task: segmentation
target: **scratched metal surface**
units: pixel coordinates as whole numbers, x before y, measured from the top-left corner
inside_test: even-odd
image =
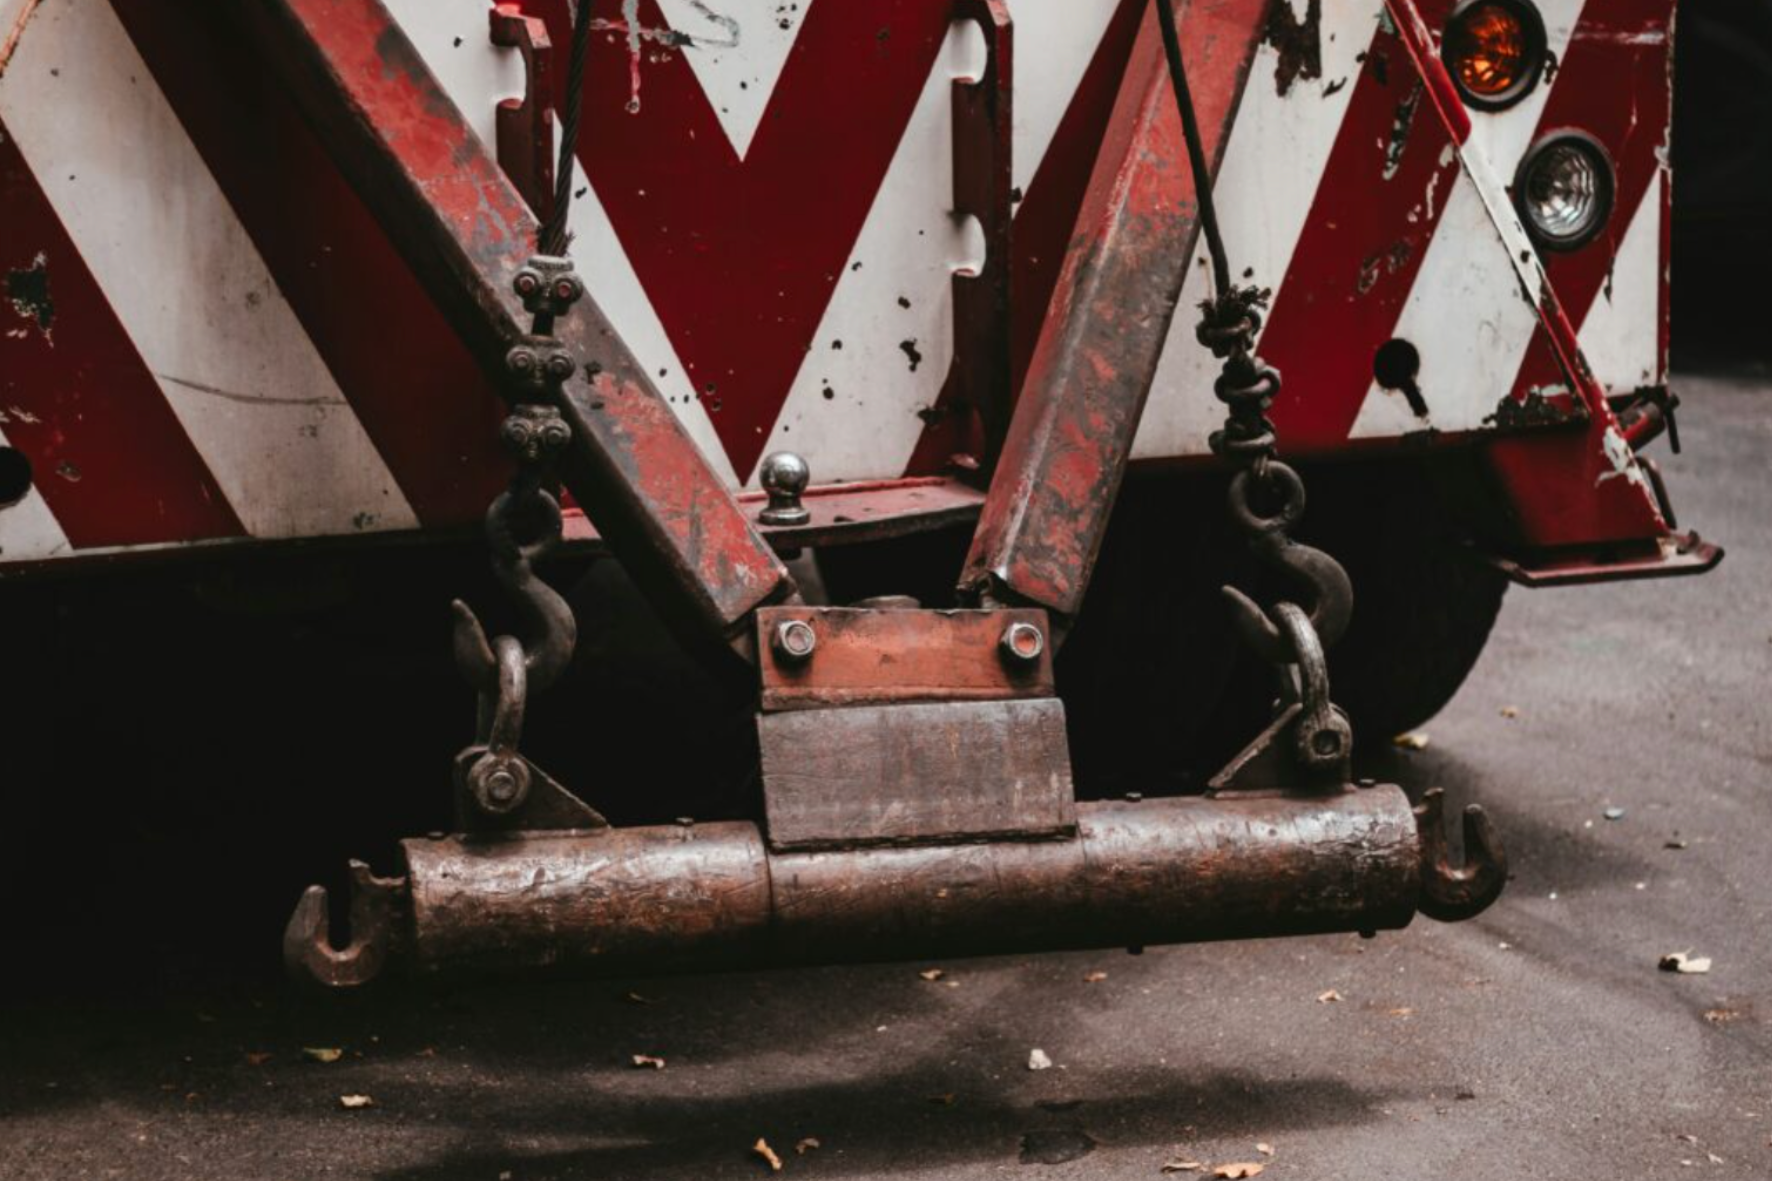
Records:
[[[763,1136],[787,1158],[783,1176],[926,1179],[1156,1177],[1165,1160],[1268,1160],[1267,1178],[1409,1180],[1455,1170],[1464,1179],[1762,1175],[1772,1172],[1772,945],[1764,938],[1772,888],[1763,872],[1772,723],[1763,692],[1772,671],[1772,503],[1762,462],[1772,443],[1772,370],[1754,379],[1685,380],[1687,456],[1666,462],[1686,522],[1729,544],[1730,559],[1705,579],[1510,596],[1490,652],[1419,754],[1378,751],[1373,770],[1493,807],[1519,874],[1497,908],[1467,927],[1418,926],[1365,944],[1355,937],[802,972],[410,994],[335,1006],[305,1005],[256,968],[274,956],[275,920],[260,926],[246,902],[288,903],[262,886],[271,867],[314,862],[318,849],[250,839],[289,826],[343,790],[316,782],[311,803],[255,790],[252,767],[214,766],[181,735],[134,733],[127,709],[90,723],[127,767],[148,751],[157,776],[228,784],[248,801],[202,849],[144,843],[140,816],[115,804],[43,813],[14,791],[33,838],[8,852],[9,985],[36,978],[0,1016],[0,1174],[12,1178],[385,1178],[412,1181],[767,1177],[748,1147]],[[415,763],[415,730],[394,713],[330,730],[343,741],[379,726],[396,749],[361,752],[362,767]],[[1715,960],[1706,977],[1658,973],[1658,955],[1688,948]],[[1027,1136],[1052,1156],[1095,1145],[1069,1164],[1022,1164]],[[409,827],[426,821],[404,800],[379,806]],[[47,825],[106,815],[80,839]],[[330,1066],[304,1059],[303,1046],[345,1050]],[[63,750],[62,768],[91,765],[93,753]],[[342,1110],[343,1094],[369,1094],[373,1108]],[[633,1068],[634,1053],[665,1058],[664,1070]],[[1057,1066],[1028,1071],[1036,1046]]]

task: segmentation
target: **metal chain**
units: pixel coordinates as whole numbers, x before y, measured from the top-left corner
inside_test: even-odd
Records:
[[[1282,600],[1269,612],[1234,587],[1223,588],[1240,633],[1257,653],[1280,669],[1289,702],[1301,705],[1296,756],[1307,767],[1320,769],[1344,762],[1351,747],[1351,729],[1329,700],[1324,650],[1342,636],[1352,612],[1352,587],[1344,568],[1329,554],[1294,541],[1289,534],[1305,512],[1305,488],[1299,473],[1279,460],[1277,433],[1267,413],[1281,389],[1281,373],[1258,357],[1254,346],[1272,293],[1267,288],[1235,285],[1217,216],[1210,171],[1189,89],[1172,0],[1154,0],[1172,83],[1180,112],[1199,211],[1200,225],[1212,263],[1216,296],[1201,303],[1197,339],[1224,363],[1213,389],[1228,410],[1224,428],[1209,437],[1212,452],[1239,468],[1229,487],[1230,511],[1260,561],[1291,576],[1306,593],[1309,610]]]
[[[512,814],[529,798],[533,769],[518,751],[528,695],[551,685],[566,667],[576,645],[576,621],[566,600],[534,572],[534,565],[559,543],[562,535],[561,508],[551,489],[554,462],[571,440],[571,430],[558,408],[564,384],[578,368],[575,358],[554,335],[554,325],[586,291],[568,256],[571,199],[580,128],[581,103],[592,23],[590,0],[573,5],[573,37],[553,207],[537,235],[537,253],[513,277],[513,288],[531,317],[531,330],[510,348],[506,357],[508,414],[500,426],[500,441],[517,466],[508,488],[491,504],[484,522],[494,573],[520,615],[522,638],[504,634],[491,641],[471,607],[455,601],[455,657],[460,670],[479,695],[476,740],[460,758],[466,795],[482,813],[496,817]]]
[[[565,257],[535,256],[517,273],[512,286],[532,316],[536,331],[519,339],[506,355],[510,409],[500,428],[500,441],[516,465],[510,484],[488,509],[485,526],[494,572],[521,617],[521,638],[505,635],[491,640],[469,606],[456,601],[455,651],[458,667],[480,696],[475,745],[469,748],[464,775],[467,794],[481,812],[498,817],[517,810],[528,798],[532,769],[517,751],[527,696],[552,684],[568,664],[576,642],[576,622],[566,600],[534,572],[534,565],[559,543],[562,533],[561,508],[551,489],[554,462],[570,441],[571,431],[558,408],[564,382],[577,370],[573,355],[551,334],[554,322],[583,295],[583,284]]]

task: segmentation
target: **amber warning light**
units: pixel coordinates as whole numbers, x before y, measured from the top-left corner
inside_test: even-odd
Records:
[[[1449,25],[1445,41],[1444,60],[1468,103],[1480,107],[1503,107],[1521,99],[1536,84],[1544,62],[1544,35],[1541,17],[1530,4],[1505,0],[1477,0],[1460,8]]]

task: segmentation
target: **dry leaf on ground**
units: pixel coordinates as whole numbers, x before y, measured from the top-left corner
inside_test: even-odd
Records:
[[[1707,1010],[1703,1014],[1703,1019],[1708,1023],[1714,1025],[1722,1025],[1739,1019],[1741,1015],[1738,1011],[1725,1008],[1716,1008]]]
[[[816,1137],[804,1137],[795,1144],[795,1151],[797,1155],[803,1155],[808,1152],[821,1148],[821,1143]]]
[[[257,1066],[263,1065],[271,1060],[275,1056],[270,1052],[246,1052],[245,1059],[248,1065]]]
[[[1240,1162],[1220,1165],[1215,1168],[1212,1175],[1216,1178],[1227,1179],[1231,1181],[1255,1177],[1264,1171],[1266,1166],[1257,1162]]]
[[[1207,1167],[1204,1163],[1193,1160],[1177,1160],[1166,1161],[1159,1170],[1164,1174],[1170,1174],[1191,1171],[1197,1172],[1202,1171]]]
[[[1053,1061],[1043,1049],[1035,1048],[1030,1053],[1027,1063],[1027,1068],[1031,1071],[1037,1071],[1049,1069],[1053,1066]]]
[[[344,1052],[341,1048],[323,1047],[303,1047],[302,1052],[307,1058],[320,1063],[333,1063],[341,1059]]]
[[[347,1094],[339,1096],[339,1102],[341,1107],[348,1110],[354,1110],[372,1107],[374,1103],[372,1097],[362,1094]]]
[[[1657,966],[1663,971],[1685,974],[1707,974],[1713,965],[1710,957],[1694,956],[1688,951],[1671,953],[1661,956]]]
[[[635,1054],[631,1056],[631,1064],[636,1068],[648,1068],[658,1070],[664,1069],[667,1061],[661,1057],[643,1054]]]
[[[1256,1144],[1256,1151],[1261,1154],[1267,1156],[1271,1156],[1275,1155],[1275,1150],[1271,1144],[1263,1142]]]
[[[781,1158],[761,1136],[752,1147],[751,1151],[765,1161],[772,1171],[781,1171],[783,1164]]]
[[[1098,983],[1108,978],[1108,973],[1104,971],[1090,971],[1083,976],[1084,983]]]
[[[1411,732],[1395,736],[1392,740],[1393,745],[1401,749],[1413,751],[1419,751],[1427,749],[1431,741],[1430,736],[1424,732]]]
[[[1331,989],[1318,994],[1316,998],[1317,1002],[1323,1004],[1339,1002],[1343,1000],[1342,996],[1337,990]]]
[[[945,974],[944,970],[939,968],[933,968],[918,972],[918,974],[921,979],[932,982],[941,980]]]
[[[1509,719],[1513,719],[1518,717],[1520,713],[1518,706],[1509,705],[1501,707],[1500,712],[1501,717]]]

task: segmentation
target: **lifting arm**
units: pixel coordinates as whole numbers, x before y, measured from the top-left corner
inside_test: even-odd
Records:
[[[529,332],[528,315],[512,287],[515,275],[537,251],[538,224],[526,203],[441,87],[381,0],[252,0],[242,8],[251,34],[284,73],[286,82],[344,175],[387,229],[399,251],[489,375],[502,383],[507,352]],[[558,464],[563,481],[633,577],[680,634],[701,646],[716,639],[747,649],[750,617],[756,606],[798,598],[787,569],[743,513],[593,299],[587,298],[556,334],[580,368],[554,395],[572,437]]]

